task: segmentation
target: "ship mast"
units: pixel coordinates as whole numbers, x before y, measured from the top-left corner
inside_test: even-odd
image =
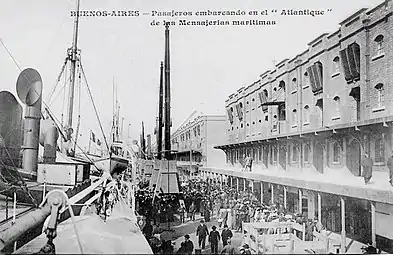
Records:
[[[163,62],[161,62],[160,71],[160,78],[159,97],[159,113],[158,122],[157,127],[158,125],[157,140],[157,159],[161,159],[162,157],[162,152],[161,154],[162,148],[162,134],[163,114]]]
[[[77,54],[78,52],[77,45],[78,39],[79,17],[80,0],[77,0],[77,9],[74,24],[74,26],[73,41],[71,49],[69,49],[68,56],[71,63],[70,78],[69,95],[68,99],[67,116],[66,129],[67,127],[67,141],[71,141],[73,119],[74,101],[74,94],[76,75],[76,69],[78,58]]]
[[[165,143],[164,142],[165,150],[165,159],[169,160],[170,158],[171,143],[170,140],[171,117],[170,100],[170,61],[169,30],[169,24],[166,24],[165,29],[165,83],[165,139],[164,137]]]

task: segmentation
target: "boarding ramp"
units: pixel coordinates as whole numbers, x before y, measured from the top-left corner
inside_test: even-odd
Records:
[[[321,236],[317,239],[314,235],[313,241],[305,241],[305,224],[301,224],[294,222],[257,222],[253,223],[243,223],[243,239],[242,243],[248,243],[252,253],[263,254],[324,254],[328,253],[331,247],[328,241]],[[297,237],[296,232],[301,232],[302,239]]]

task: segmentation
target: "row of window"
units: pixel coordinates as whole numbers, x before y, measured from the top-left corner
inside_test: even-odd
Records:
[[[360,47],[357,43],[353,43],[346,48],[340,51],[341,61],[339,56],[334,57],[333,62],[333,75],[340,74],[341,65],[344,70],[345,79],[349,82],[360,78],[360,68],[359,64],[360,58]],[[304,74],[304,88],[305,88],[311,85],[313,93],[318,93],[322,91],[323,79],[323,67],[322,63],[318,61],[313,65],[307,68],[307,70]],[[378,35],[374,40],[376,45],[375,48],[375,56],[382,56],[384,53],[384,35]],[[379,91],[378,100],[378,106],[383,107],[383,101],[384,93],[382,83],[374,87]],[[268,99],[268,93],[266,89],[259,93],[261,104],[265,103]],[[279,89],[274,86],[273,91],[276,92],[281,89],[285,91],[285,81],[280,81],[278,85]],[[292,78],[292,92],[297,91],[297,78]],[[242,119],[242,111],[243,105],[240,103],[236,106],[238,114]],[[233,109],[231,106],[230,111],[230,122],[233,123]],[[264,106],[261,110],[266,111],[268,107]],[[256,101],[253,97],[251,101]],[[274,101],[274,98],[270,99]],[[292,114],[296,116],[296,113]],[[248,100],[246,103],[249,104]]]
[[[384,107],[385,99],[385,89],[383,84],[382,83],[378,83],[374,88],[375,89],[377,94],[376,101],[376,107],[379,108]],[[280,120],[285,120],[285,106],[284,104],[280,107],[278,107],[278,116],[276,115],[273,116],[273,125],[277,125],[277,121]],[[335,107],[335,116],[332,117],[334,118],[340,118],[341,114],[341,110],[340,97],[336,96],[333,99]],[[303,124],[306,125],[310,123],[310,109],[309,105],[305,105],[304,107],[303,114]],[[297,109],[293,109],[292,112],[292,125],[297,125],[298,121]],[[265,117],[265,121],[268,121],[268,117],[267,114]],[[241,128],[243,128],[243,124],[241,124]],[[260,124],[263,121],[259,120]],[[255,122],[252,123],[255,124]],[[233,131],[233,126],[232,129]]]
[[[271,146],[251,148],[246,149],[242,148],[235,150],[231,150],[227,152],[227,163],[242,163],[245,156],[251,156],[254,161],[258,162],[262,162],[265,164],[267,164],[268,159],[270,164],[277,164],[278,155],[278,147],[275,145],[271,145]],[[375,163],[385,163],[385,144],[383,138],[377,138],[374,143],[374,149]],[[341,164],[342,156],[342,148],[338,142],[334,142],[332,145],[332,164]],[[289,163],[297,163],[299,158],[300,152],[299,153],[300,148],[298,145],[294,144],[290,146],[289,158],[291,162]],[[303,144],[303,163],[310,163],[310,148],[308,144]]]

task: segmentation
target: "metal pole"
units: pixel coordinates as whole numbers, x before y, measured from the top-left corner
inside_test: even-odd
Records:
[[[345,201],[343,197],[340,198],[341,202],[341,253],[345,253],[346,251],[346,234],[345,225],[346,227],[345,218]]]
[[[372,201],[371,204],[371,222],[372,238],[372,246],[376,248],[376,217],[376,213],[375,202]]]
[[[70,82],[69,93],[68,104],[67,123],[66,127],[72,127],[74,102],[73,104],[74,98],[74,92],[76,73],[77,51],[78,32],[79,20],[79,14],[80,0],[77,0],[77,10],[74,23],[74,31],[73,44],[71,50],[72,50],[70,58],[71,63]],[[71,136],[71,132],[67,135]],[[67,138],[70,139],[70,137]]]

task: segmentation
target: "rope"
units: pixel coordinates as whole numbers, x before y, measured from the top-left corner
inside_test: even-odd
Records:
[[[80,63],[81,68],[84,80],[85,80],[86,84],[87,90],[89,93],[90,98],[93,105],[94,111],[95,111],[98,122],[98,123],[100,126],[101,132],[104,138],[105,144],[108,151],[110,150],[109,147],[108,142],[105,135],[104,129],[102,128],[102,124],[100,118],[100,116],[98,114],[97,108],[94,102],[93,97],[90,90],[89,83],[88,85],[87,80],[85,72],[83,68],[82,63]]]
[[[93,99],[92,94],[90,90],[90,88],[88,84],[86,76],[81,62],[80,61],[80,66],[86,85],[86,86],[88,90],[89,95],[92,102],[93,106],[97,119],[98,120],[101,131],[104,138],[105,143],[108,151],[110,150],[105,134],[103,129],[101,121],[99,117],[98,112]]]

